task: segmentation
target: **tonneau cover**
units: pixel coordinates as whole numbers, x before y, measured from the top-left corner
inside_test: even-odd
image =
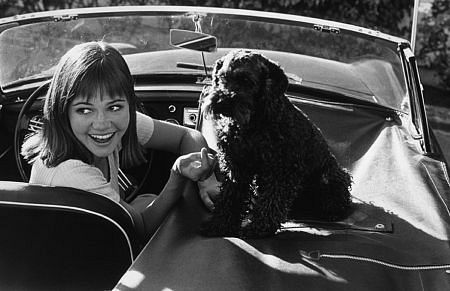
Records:
[[[119,290],[387,290],[450,290],[449,209],[449,181],[445,164],[440,156],[425,156],[420,149],[419,141],[412,138],[406,127],[405,116],[397,112],[356,106],[302,102],[299,106],[319,126],[341,163],[351,171],[354,181],[352,192],[356,209],[349,218],[339,223],[313,222],[291,222],[276,236],[266,239],[208,238],[200,236],[197,232],[199,225],[208,215],[192,185],[186,189],[183,198],[171,213],[163,225],[116,287]]]

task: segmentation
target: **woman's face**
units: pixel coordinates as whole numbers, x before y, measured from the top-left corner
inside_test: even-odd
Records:
[[[69,121],[73,132],[76,137],[95,157],[99,158],[106,157],[112,153],[116,149],[128,127],[130,118],[128,100],[123,96],[107,96],[97,97],[89,99],[82,96],[76,96],[69,106]]]

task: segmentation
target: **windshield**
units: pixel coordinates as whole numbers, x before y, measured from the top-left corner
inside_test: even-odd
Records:
[[[209,65],[232,48],[245,48],[259,50],[281,65],[292,79],[304,86],[314,87],[347,95],[399,109],[406,92],[400,59],[392,44],[360,37],[356,34],[339,33],[338,29],[330,32],[319,25],[265,19],[223,14],[201,14],[201,31],[217,37],[219,50],[214,53],[205,53],[205,59]],[[77,17],[63,21],[55,20],[17,26],[4,30],[0,35],[0,84],[3,89],[12,88],[16,83],[51,77],[54,67],[65,52],[76,44],[96,40],[102,40],[113,44],[125,57],[133,74],[190,73],[200,73],[176,65],[182,62],[202,64],[201,53],[171,47],[169,43],[169,29],[174,28],[196,30],[192,15],[183,14],[173,15],[129,15],[100,17],[98,13],[95,18]]]

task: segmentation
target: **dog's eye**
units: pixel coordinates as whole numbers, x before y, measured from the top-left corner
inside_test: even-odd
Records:
[[[249,76],[249,71],[240,69],[235,69],[232,75],[234,80],[238,82],[245,83],[249,83],[251,82],[251,78]]]
[[[243,75],[241,79],[243,82],[247,83],[251,82],[251,79],[245,75]]]
[[[253,85],[253,83],[252,79],[245,74],[241,74],[236,76],[235,75],[237,83],[239,84],[248,85],[246,86],[250,85]]]

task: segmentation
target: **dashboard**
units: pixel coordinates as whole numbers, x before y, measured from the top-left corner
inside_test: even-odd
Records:
[[[146,91],[136,90],[137,97],[143,107],[142,111],[153,118],[161,120],[192,128],[195,128],[198,119],[199,111],[199,98],[200,92],[197,87],[197,91],[172,91],[166,90],[162,91],[158,90],[152,91],[144,90]]]

